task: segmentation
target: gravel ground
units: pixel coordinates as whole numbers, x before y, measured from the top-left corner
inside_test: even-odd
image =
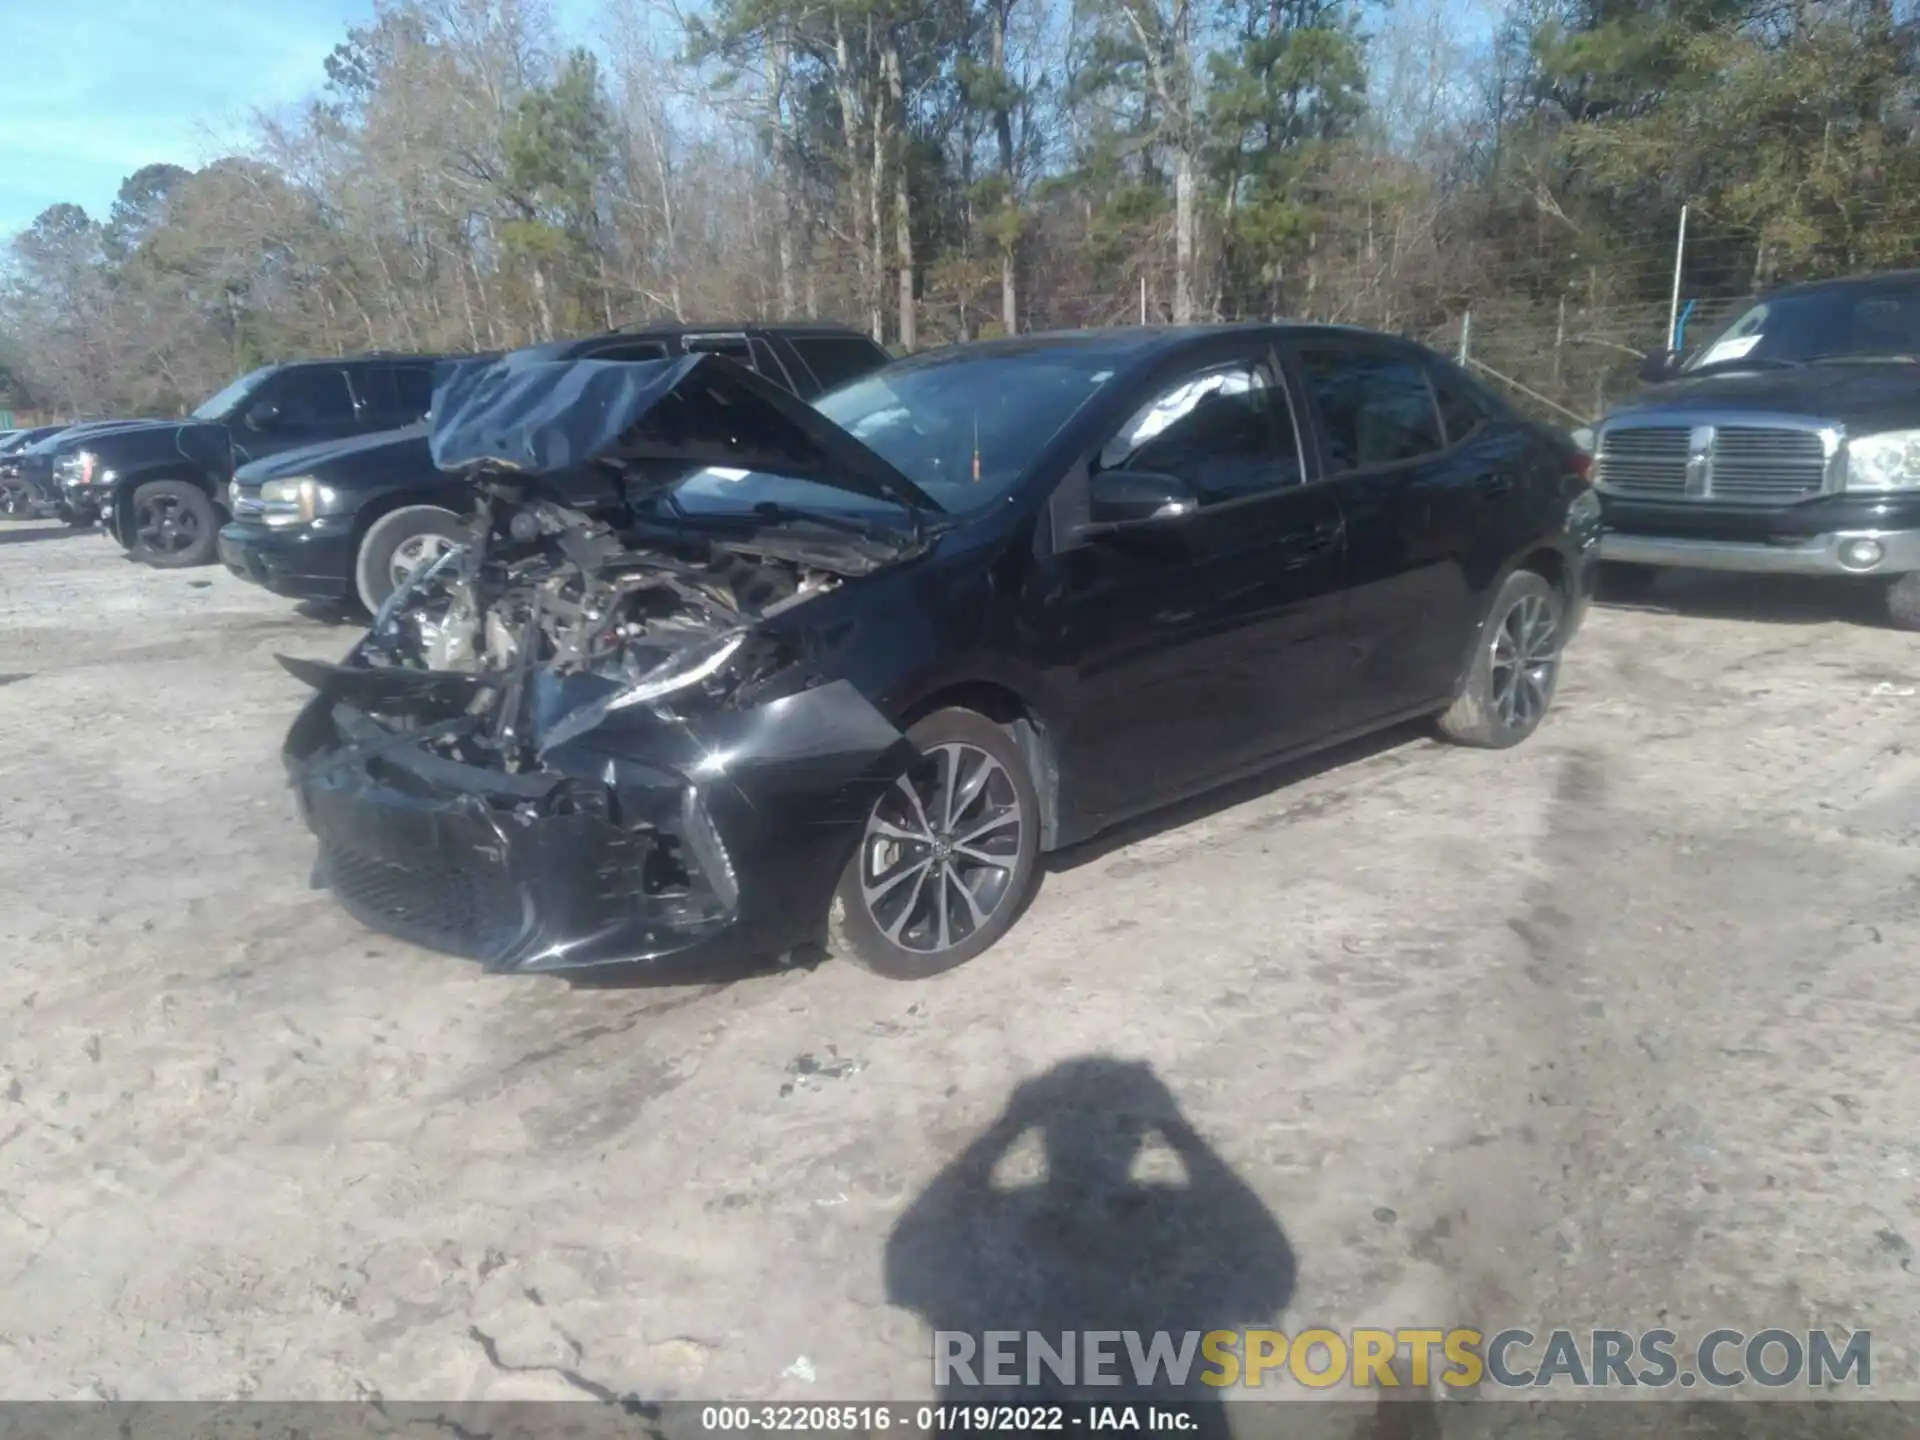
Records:
[[[1598,610],[1570,655],[1557,711],[1533,743],[1508,754],[1468,753],[1405,734],[1179,812],[1063,858],[1019,930],[989,955],[933,983],[894,985],[840,963],[717,984],[592,989],[494,976],[361,930],[305,883],[312,858],[276,761],[299,691],[270,655],[338,656],[352,637],[220,572],[136,569],[99,538],[17,524],[0,536],[0,1397],[505,1399],[616,1393],[762,1399],[930,1396],[929,1325],[1655,1327],[1870,1326],[1877,1392],[1919,1394],[1914,1374],[1919,999],[1920,903],[1920,747],[1910,746],[1920,689],[1913,639],[1872,626],[1847,594],[1676,576],[1647,608]],[[1185,1174],[1187,1217],[1211,1244],[1162,1256],[1144,1211],[1030,1202],[965,1183],[980,1148],[1034,1121],[1056,1166],[1128,1163],[1107,1111],[1127,1103],[1177,1105],[1196,1139],[1138,1158]],[[1037,1153],[1021,1140],[997,1172],[1015,1183]]]

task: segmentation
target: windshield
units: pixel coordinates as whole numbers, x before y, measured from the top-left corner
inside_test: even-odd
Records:
[[[1797,364],[1842,358],[1885,359],[1920,356],[1920,287],[1902,288],[1861,286],[1778,296],[1750,307],[1682,368],[1687,372],[1739,363],[1762,365]]]
[[[229,414],[255,385],[268,374],[272,367],[263,367],[240,377],[206,400],[191,413],[191,418],[201,420],[218,420]]]
[[[818,398],[815,407],[918,485],[948,513],[962,513],[985,506],[1006,493],[1060,429],[1116,373],[1127,353],[1123,347],[1101,345],[1010,354],[965,354],[871,374]],[[843,512],[898,512],[892,504],[821,484],[760,472],[708,468],[694,473],[672,493],[682,511],[728,514],[767,504]]]

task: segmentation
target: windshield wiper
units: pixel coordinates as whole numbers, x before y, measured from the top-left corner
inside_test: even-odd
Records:
[[[1855,355],[1837,354],[1814,357],[1802,363],[1809,365],[1842,364],[1898,364],[1909,365],[1920,364],[1920,357],[1903,354],[1877,355],[1859,354]]]

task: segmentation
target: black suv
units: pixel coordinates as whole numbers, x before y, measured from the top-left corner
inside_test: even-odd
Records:
[[[1642,370],[1649,391],[1608,415],[1597,431],[1595,481],[1603,507],[1605,586],[1619,596],[1643,592],[1669,567],[1848,578],[1881,585],[1889,618],[1903,629],[1920,629],[1920,271],[1787,287],[1753,304],[1696,354],[1654,356]]]
[[[422,423],[371,437],[286,451],[243,467],[236,475],[228,502],[234,520],[219,533],[219,558],[233,573],[289,598],[357,601],[371,612],[414,570],[436,558],[465,533],[465,518],[473,507],[473,492],[466,479],[437,471],[429,454],[427,426]],[[578,360],[642,362],[706,353],[725,356],[807,400],[887,363],[889,355],[869,338],[845,327],[811,322],[755,325],[704,325],[637,329],[542,344],[514,352],[515,360],[533,363]]]
[[[52,493],[69,517],[83,521],[96,513],[111,535],[138,559],[168,569],[212,560],[229,482],[238,464],[287,450],[381,432],[424,417],[430,403],[433,369],[438,356],[376,354],[268,365],[238,378],[183,419],[120,422],[64,436],[44,460],[51,472],[37,487]]]

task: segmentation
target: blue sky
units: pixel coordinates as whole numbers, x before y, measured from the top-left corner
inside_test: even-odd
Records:
[[[371,17],[373,0],[0,0],[0,47],[9,57],[0,86],[0,237],[21,229],[48,205],[70,199],[103,219],[123,177],[147,163],[166,160],[192,167],[234,148],[252,111],[291,103],[320,86],[323,60],[350,25]]]
[[[123,178],[145,164],[164,160],[193,167],[242,146],[250,115],[296,103],[324,83],[323,60],[350,26],[371,19],[374,0],[0,0],[0,239],[24,227],[49,204],[71,200],[103,219]],[[585,0],[559,0],[554,9],[567,19],[590,17],[598,7]]]

